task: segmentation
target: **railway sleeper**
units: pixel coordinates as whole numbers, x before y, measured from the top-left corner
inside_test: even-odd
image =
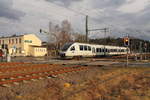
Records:
[[[19,82],[13,82],[13,84],[18,85],[19,85]]]
[[[1,86],[10,88],[12,86],[9,84],[4,84]]]

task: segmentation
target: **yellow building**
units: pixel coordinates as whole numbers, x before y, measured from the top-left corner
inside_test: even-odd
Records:
[[[42,47],[42,42],[36,35],[32,34],[25,34],[27,35],[23,35],[17,36],[16,35],[9,37],[0,37],[0,47],[2,50],[2,45],[6,45],[8,48],[9,54],[13,56],[45,56],[47,53],[47,49],[44,47]]]

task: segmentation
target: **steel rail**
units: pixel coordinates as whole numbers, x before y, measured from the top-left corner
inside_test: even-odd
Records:
[[[37,74],[37,76],[30,76],[26,77],[26,76],[22,78],[11,79],[9,80],[0,81],[0,85],[12,83],[17,82],[26,81],[24,80],[38,79],[41,77],[52,76],[53,75],[57,75],[61,74],[66,73],[77,71],[79,71],[84,70],[89,68],[85,67],[71,67],[73,68],[67,67],[69,68],[64,68],[57,70],[56,70],[51,73],[45,73],[41,75]],[[10,76],[9,78],[11,78]]]
[[[22,66],[13,67],[5,68],[0,68],[0,72],[5,72],[12,71],[16,71],[28,69],[39,68],[40,68],[53,67],[51,65],[45,64],[36,64],[38,65],[34,64],[36,65],[32,65]],[[57,66],[59,65],[54,65]]]

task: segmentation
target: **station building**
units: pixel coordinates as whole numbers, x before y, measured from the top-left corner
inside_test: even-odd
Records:
[[[36,35],[32,34],[24,34],[26,35],[22,35],[16,36],[16,35],[8,37],[0,37],[0,49],[6,48],[8,49],[8,53],[12,56],[45,56],[47,53],[47,48],[42,46],[42,42]]]

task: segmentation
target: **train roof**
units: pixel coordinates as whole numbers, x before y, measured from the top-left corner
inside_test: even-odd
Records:
[[[106,46],[108,48],[122,48],[123,49],[127,47],[116,46],[104,45],[93,44],[83,43],[75,42],[71,44],[85,45],[87,45],[92,46],[90,45],[95,46]]]

